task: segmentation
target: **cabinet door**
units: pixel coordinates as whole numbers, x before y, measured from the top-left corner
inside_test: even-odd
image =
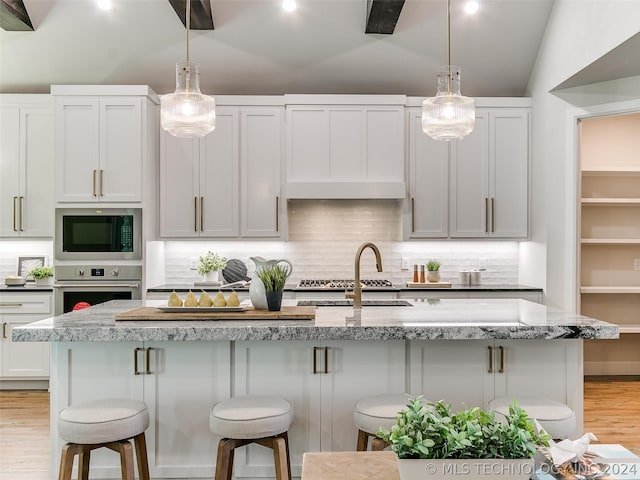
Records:
[[[213,436],[209,428],[209,417],[211,406],[216,402],[230,397],[230,343],[221,341],[211,342],[190,342],[173,342],[145,343],[145,349],[149,349],[150,374],[144,375],[144,400],[147,404],[154,420],[150,423],[147,436],[155,441],[148,441],[150,473],[153,478],[212,478],[215,468],[218,437]]]
[[[379,340],[381,341],[342,341],[322,342],[322,352],[318,352],[319,361],[321,355],[328,354],[328,373],[320,375],[322,415],[321,451],[352,451],[356,449],[357,431],[353,416],[354,405],[361,398],[374,395],[397,393],[404,393],[406,389],[405,362],[405,341]]]
[[[422,129],[421,111],[411,111],[409,115],[410,139],[409,153],[410,163],[410,190],[409,221],[405,223],[409,227],[408,238],[438,238],[447,237],[448,233],[449,154],[449,143],[436,141],[427,136]]]
[[[280,174],[282,131],[282,108],[245,108],[241,112],[241,144],[240,149],[241,161],[240,166],[242,182],[241,187],[241,236],[252,237],[281,237],[279,217],[280,203]]]
[[[20,107],[3,106],[0,110],[0,169],[1,173],[0,178],[0,237],[19,237],[19,227],[20,176]]]
[[[233,395],[276,395],[286,399],[294,405],[294,421],[289,430],[290,451],[292,475],[298,478],[301,474],[302,457],[304,452],[313,451],[320,451],[320,427],[321,419],[320,374],[313,374],[313,364],[312,360],[314,343],[305,341],[268,342],[257,341],[253,342],[236,342],[233,357],[234,367],[233,382],[234,388]],[[261,447],[251,446],[245,449],[238,450],[235,455],[234,468],[236,477],[274,477],[273,455],[270,451]]]
[[[21,155],[21,169],[22,201],[21,205],[22,229],[21,236],[38,237],[52,237],[54,232],[54,185],[52,181],[54,177],[54,134],[53,113],[51,108],[31,108],[21,108],[20,141],[22,148]]]
[[[160,235],[164,237],[195,237],[199,235],[199,182],[198,178],[199,170],[199,139],[176,137],[162,130],[160,137],[161,146],[160,165]]]
[[[56,199],[61,202],[90,202],[97,201],[99,192],[98,175],[100,150],[99,99],[95,97],[79,97],[56,97],[55,114],[56,164]]]
[[[200,140],[199,183],[200,235],[214,237],[237,237],[239,232],[238,191],[238,118],[236,109],[217,108],[216,113],[216,127],[214,131]]]
[[[490,362],[489,358],[493,353],[494,342],[490,340],[428,340],[428,341],[410,341],[410,392],[414,395],[422,394],[427,399],[435,402],[441,400],[451,404],[454,411],[469,407],[479,407],[484,408],[494,396],[494,374],[489,372]]]
[[[99,180],[99,199],[103,201],[120,202],[140,202],[142,198],[142,102],[141,98],[116,97],[100,98],[100,145]]]
[[[486,112],[476,111],[476,122],[473,132],[463,140],[457,141],[451,145],[450,210],[450,237],[484,237],[488,235],[489,229],[490,194],[488,172],[489,166],[488,131],[488,116]]]
[[[490,126],[489,153],[491,161],[489,168],[489,181],[491,188],[491,222],[490,231],[492,237],[526,238],[528,233],[528,157],[529,145],[528,141],[529,133],[528,112],[507,110],[490,111]]]
[[[330,175],[329,161],[330,155],[329,113],[325,108],[299,106],[301,107],[287,107],[287,138],[288,146],[287,156],[288,160],[287,175],[287,181],[302,182],[318,181],[318,179],[327,179]]]
[[[14,342],[10,339],[12,330],[15,326],[19,326],[42,319],[42,315],[5,315],[2,319],[2,344],[1,371],[0,373],[2,377],[16,377],[25,378],[40,377],[49,378],[49,343],[45,342]]]

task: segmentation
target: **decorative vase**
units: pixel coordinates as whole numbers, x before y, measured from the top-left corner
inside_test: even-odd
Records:
[[[261,257],[249,257],[254,262],[256,267],[251,280],[249,290],[251,302],[254,308],[258,310],[267,310],[268,308],[265,289],[264,285],[257,274],[257,271],[262,268],[274,265],[278,263],[283,262],[289,265],[291,274],[293,269],[292,265],[287,259],[267,260]]]
[[[53,283],[53,277],[45,277],[47,278],[33,279],[35,280],[35,284],[41,286],[45,286],[52,285]]]
[[[279,290],[269,291],[265,292],[266,296],[266,300],[269,311],[281,311],[281,305],[282,301],[283,291]]]
[[[441,280],[441,276],[439,271],[428,271],[427,274],[427,280],[430,282],[438,282]]]
[[[534,473],[535,467],[533,458],[525,459],[397,459],[400,480],[450,480],[455,477],[464,480],[487,480],[491,479],[504,480],[528,480]]]
[[[208,282],[218,282],[219,280],[219,271],[217,270],[215,271],[210,271],[205,273],[205,281]]]

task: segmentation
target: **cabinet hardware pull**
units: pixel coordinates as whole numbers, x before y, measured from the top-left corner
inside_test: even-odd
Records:
[[[197,222],[197,216],[198,206],[197,197],[194,197],[194,231],[196,232],[198,231]]]
[[[495,199],[493,196],[491,199],[491,232],[494,233],[495,231]]]
[[[493,373],[493,347],[489,346],[488,348],[489,354],[489,364],[488,373]]]
[[[5,321],[3,324],[3,338],[6,339],[8,338],[6,332],[7,323]]]
[[[97,170],[93,170],[92,176],[93,184],[93,196],[95,197],[97,196],[96,189],[96,178]]]
[[[276,220],[276,232],[279,232],[279,196],[276,196],[275,208]]]
[[[499,368],[498,373],[504,373],[504,348],[503,346],[499,346],[500,358],[500,364]]]
[[[488,233],[489,231],[489,207],[488,205],[489,201],[488,197],[485,197],[485,233]]]
[[[414,233],[415,233],[415,200],[412,196],[411,201],[411,232]]]
[[[24,304],[21,303],[11,302],[1,302],[0,305],[0,307],[20,307]]]
[[[15,196],[13,198],[13,231],[18,232],[16,220],[17,219],[16,212],[17,211],[16,202],[18,198],[19,197]]]
[[[103,176],[104,170],[102,169],[100,169],[100,196],[102,197],[104,196],[103,189]]]
[[[326,345],[324,348],[324,374],[328,374],[328,348]]]
[[[134,375],[139,375],[143,373],[138,370],[138,352],[139,352],[145,349],[144,348],[136,347],[134,350]]]
[[[23,219],[24,215],[24,197],[22,196],[20,196],[20,210],[19,208],[20,215],[20,219],[19,223],[20,227],[19,226],[20,231],[24,231]]]
[[[152,349],[153,348],[145,348],[145,374],[148,375],[152,374],[152,373],[150,369],[150,353]]]
[[[200,199],[200,231],[204,231],[204,219],[203,221],[204,215],[204,197],[201,196]]]
[[[319,373],[317,370],[317,351],[320,350],[320,347],[315,347],[314,345],[313,350],[313,368],[312,366],[313,372],[311,373],[315,374]]]

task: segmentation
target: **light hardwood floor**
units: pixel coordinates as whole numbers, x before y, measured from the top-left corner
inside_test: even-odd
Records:
[[[49,393],[41,391],[0,391],[0,480],[50,480],[49,475],[50,449],[49,442]],[[620,443],[640,456],[640,379],[629,380],[616,378],[608,379],[601,377],[585,381],[585,431],[593,432],[598,438],[600,443]]]

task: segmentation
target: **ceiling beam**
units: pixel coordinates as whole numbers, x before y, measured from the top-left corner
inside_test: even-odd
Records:
[[[24,5],[23,0],[0,0],[0,28],[1,28],[7,31],[33,31],[34,29],[29,16]]]
[[[210,2],[210,0],[192,0],[191,4],[190,21],[190,29],[195,30],[213,30],[214,26]],[[168,0],[171,5],[185,27],[186,27],[186,10],[187,0]]]
[[[406,0],[367,0],[367,4],[368,18],[365,33],[370,34],[391,34],[393,33],[405,1]]]

